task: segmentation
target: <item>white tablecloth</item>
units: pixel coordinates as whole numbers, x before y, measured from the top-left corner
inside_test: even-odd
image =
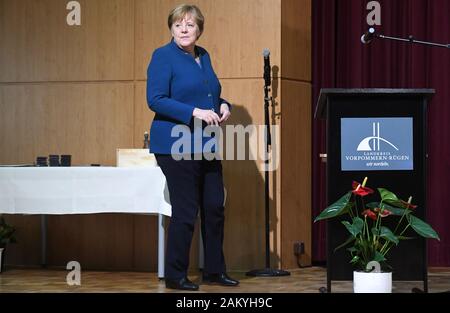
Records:
[[[164,244],[165,232],[163,215],[171,216],[171,207],[165,177],[159,167],[0,167],[0,213],[16,214],[62,214],[113,213],[131,213],[158,214],[158,278],[164,278]],[[46,265],[46,222],[42,222],[41,236],[42,264]]]
[[[6,167],[0,169],[0,213],[17,214],[75,214],[98,213],[153,213],[171,216],[171,207],[165,177],[159,167],[128,168],[112,167]]]

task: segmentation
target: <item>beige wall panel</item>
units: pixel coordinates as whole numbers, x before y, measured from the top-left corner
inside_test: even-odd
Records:
[[[281,7],[280,0],[196,0],[188,2],[198,5],[205,17],[205,31],[197,44],[207,49],[211,56],[213,65],[219,78],[248,78],[263,77],[263,58],[262,53],[264,48],[271,49],[271,63],[280,65],[281,55],[280,32]],[[167,24],[167,18],[171,9],[184,1],[168,0],[136,0],[136,79],[146,79],[146,71],[153,50],[169,42],[171,37]]]
[[[68,1],[54,0],[0,0],[0,78],[0,82],[63,81],[118,80],[128,80],[133,79],[134,39],[134,1],[126,0],[79,0],[81,7],[81,26],[67,26],[66,17],[69,12],[66,8]]]
[[[27,216],[21,215],[15,215],[5,214],[4,217],[6,221],[16,227],[16,235],[17,243],[8,245],[7,248],[6,264],[28,266],[38,266],[41,262],[40,228],[41,224],[41,219],[40,215],[31,215]]]
[[[281,268],[282,231],[282,223],[281,219],[282,207],[282,191],[281,176],[283,172],[283,165],[281,161],[282,142],[281,139],[282,132],[281,103],[283,103],[280,79],[274,79],[272,82],[272,106],[270,111],[270,123],[272,127],[276,126],[276,134],[272,129],[272,142],[271,149],[275,156],[270,161],[274,168],[274,170],[269,173],[269,192],[271,201],[270,212],[270,237],[271,259],[271,266],[274,268]]]
[[[134,266],[136,270],[146,270],[157,271],[157,217],[153,216],[140,216],[138,215],[134,217],[135,248],[134,253],[135,257],[134,262],[135,262]],[[144,132],[149,132],[150,128],[150,124],[153,119],[154,114],[148,107],[146,99],[146,82],[135,82],[135,89],[134,116],[134,148],[142,148],[144,144]]]
[[[135,140],[134,145],[135,148],[142,148],[144,143],[144,132],[150,132],[150,125],[152,120],[154,116],[154,112],[150,110],[147,104],[146,95],[146,82],[135,82],[135,106],[134,113],[135,111],[134,120],[135,123],[134,128],[134,136]]]
[[[117,270],[157,271],[157,216],[125,214],[89,214],[91,215],[48,216],[48,266],[63,266],[72,260],[79,261],[83,269]]]
[[[72,154],[72,164],[84,164],[99,163],[105,165],[115,165],[116,147],[133,148],[133,83],[96,83],[94,84],[37,84],[15,85],[0,85],[0,163],[8,164],[21,162],[33,163],[36,156],[54,154]]]
[[[248,270],[263,267],[265,262],[264,211],[264,174],[261,170],[262,160],[226,160],[223,162],[224,168],[224,178],[227,195],[225,230],[225,244],[224,248],[228,268],[238,270]],[[222,79],[223,97],[233,104],[232,115],[226,125],[242,125],[246,127],[252,124],[257,125],[263,125],[264,118],[263,111],[263,79]],[[271,198],[271,208],[275,206]],[[247,144],[245,150],[250,151]]]
[[[142,271],[149,271],[156,272],[158,267],[157,261],[158,257],[157,251],[158,233],[157,229],[158,217],[154,215],[150,216],[146,215],[133,215],[134,225],[133,224],[134,230],[133,263],[133,270]]]
[[[281,202],[282,208],[281,216],[282,230],[282,266],[286,268],[297,268],[297,260],[293,253],[293,245],[295,241],[301,241],[305,243],[305,254],[301,258],[301,264],[308,265],[311,261],[311,143],[311,85],[306,83],[282,80],[282,150],[282,162],[283,166],[281,178],[282,198]]]
[[[74,260],[79,262],[82,269],[101,269],[105,270],[114,269],[129,270],[133,268],[133,261],[134,253],[133,238],[134,234],[133,229],[134,225],[133,220],[133,215],[129,214],[90,214],[92,215],[56,216],[49,216],[48,223],[48,260],[49,266],[58,266],[65,265],[70,261]]]
[[[79,261],[83,269],[117,270],[157,271],[157,216],[125,214],[92,214],[90,215],[55,216],[48,216],[48,258],[49,266],[61,266],[72,260]]]
[[[133,144],[133,83],[66,84],[53,84],[0,85],[0,163],[32,163],[37,155],[60,154],[72,154],[72,164],[99,163],[105,165],[115,165],[116,147],[132,148]],[[85,268],[133,268],[134,231],[132,217],[125,215],[103,215],[59,216],[49,216],[49,235],[48,256],[50,265],[63,265],[70,260],[81,260]],[[15,224],[20,227],[19,234],[20,241],[12,257],[13,264],[40,264],[40,252],[39,219],[31,221],[29,216],[14,216]],[[120,247],[113,255],[113,251],[118,243]]]
[[[304,81],[311,81],[311,6],[311,0],[282,0],[282,27],[281,31],[282,67],[282,77],[292,79]]]
[[[167,16],[171,8],[184,1],[172,0],[80,0],[82,12],[82,26],[70,27],[66,25],[66,0],[0,0],[0,128],[0,163],[32,163],[38,155],[59,154],[72,154],[74,164],[100,163],[114,166],[116,148],[142,148],[144,131],[148,131],[154,113],[149,110],[146,101],[146,70],[153,50],[169,42],[171,36],[167,27]],[[223,96],[234,105],[229,124],[262,125],[264,121],[263,80],[263,48],[270,49],[274,76],[302,82],[275,80],[272,92],[276,104],[272,122],[282,125],[282,168],[271,174],[270,210],[271,266],[297,268],[292,252],[293,241],[304,241],[307,254],[301,261],[307,265],[311,256],[310,175],[310,103],[311,57],[310,44],[311,5],[309,0],[193,0],[202,10],[206,19],[205,32],[198,43],[209,51],[217,74],[221,79]],[[82,268],[146,270],[157,271],[156,217],[119,214],[100,214],[96,215],[49,216],[49,260],[52,265],[64,265],[70,260],[81,261]],[[224,252],[229,270],[246,270],[265,267],[264,208],[264,174],[259,160],[236,161],[226,160],[224,164],[224,179],[228,194],[226,209]],[[36,265],[40,263],[39,217],[10,216],[11,221],[22,228],[19,244],[12,248],[8,264]],[[191,270],[198,265],[198,228],[191,250]],[[64,83],[64,81],[94,81],[90,83]],[[103,82],[106,80],[130,80],[126,82]],[[14,82],[35,82],[23,84]]]

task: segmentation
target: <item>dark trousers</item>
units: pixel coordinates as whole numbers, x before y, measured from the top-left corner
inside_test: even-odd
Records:
[[[202,235],[205,259],[204,264],[204,272],[209,273],[221,273],[226,271],[223,252],[224,222],[224,194],[222,168],[220,160],[174,160],[171,155],[156,155],[157,162],[166,177],[172,208],[172,214],[168,229],[165,268],[165,278],[170,279],[179,279],[187,276],[189,261],[190,249],[196,220],[200,209]]]

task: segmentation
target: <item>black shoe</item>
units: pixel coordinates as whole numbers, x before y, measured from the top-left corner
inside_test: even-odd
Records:
[[[235,280],[231,278],[225,273],[222,273],[218,274],[203,274],[203,282],[209,284],[218,284],[224,286],[235,286],[239,285],[239,281]]]
[[[198,285],[190,281],[188,278],[185,277],[178,280],[166,279],[165,278],[165,282],[166,288],[192,291],[196,291],[200,288],[199,287]]]

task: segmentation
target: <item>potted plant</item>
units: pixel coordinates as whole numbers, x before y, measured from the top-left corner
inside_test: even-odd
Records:
[[[6,245],[9,243],[15,243],[16,241],[15,234],[16,228],[5,221],[4,217],[0,215],[0,274],[3,270],[3,268],[5,257]]]
[[[392,277],[391,268],[388,264],[388,252],[403,240],[414,239],[406,236],[405,232],[410,228],[422,237],[440,240],[435,230],[428,224],[414,215],[414,210],[418,207],[412,203],[412,196],[406,201],[400,199],[392,192],[384,188],[378,188],[380,198],[378,202],[365,203],[365,197],[374,193],[373,189],[366,187],[367,176],[361,184],[354,181],[352,185],[352,189],[335,202],[326,208],[315,218],[314,222],[348,215],[342,222],[349,234],[348,239],[334,250],[346,247],[350,255],[350,263],[355,267],[354,276],[354,292],[391,292],[392,284]],[[386,226],[386,219],[396,219],[394,230]],[[375,272],[380,275],[367,275]],[[379,286],[378,290],[370,288]]]

